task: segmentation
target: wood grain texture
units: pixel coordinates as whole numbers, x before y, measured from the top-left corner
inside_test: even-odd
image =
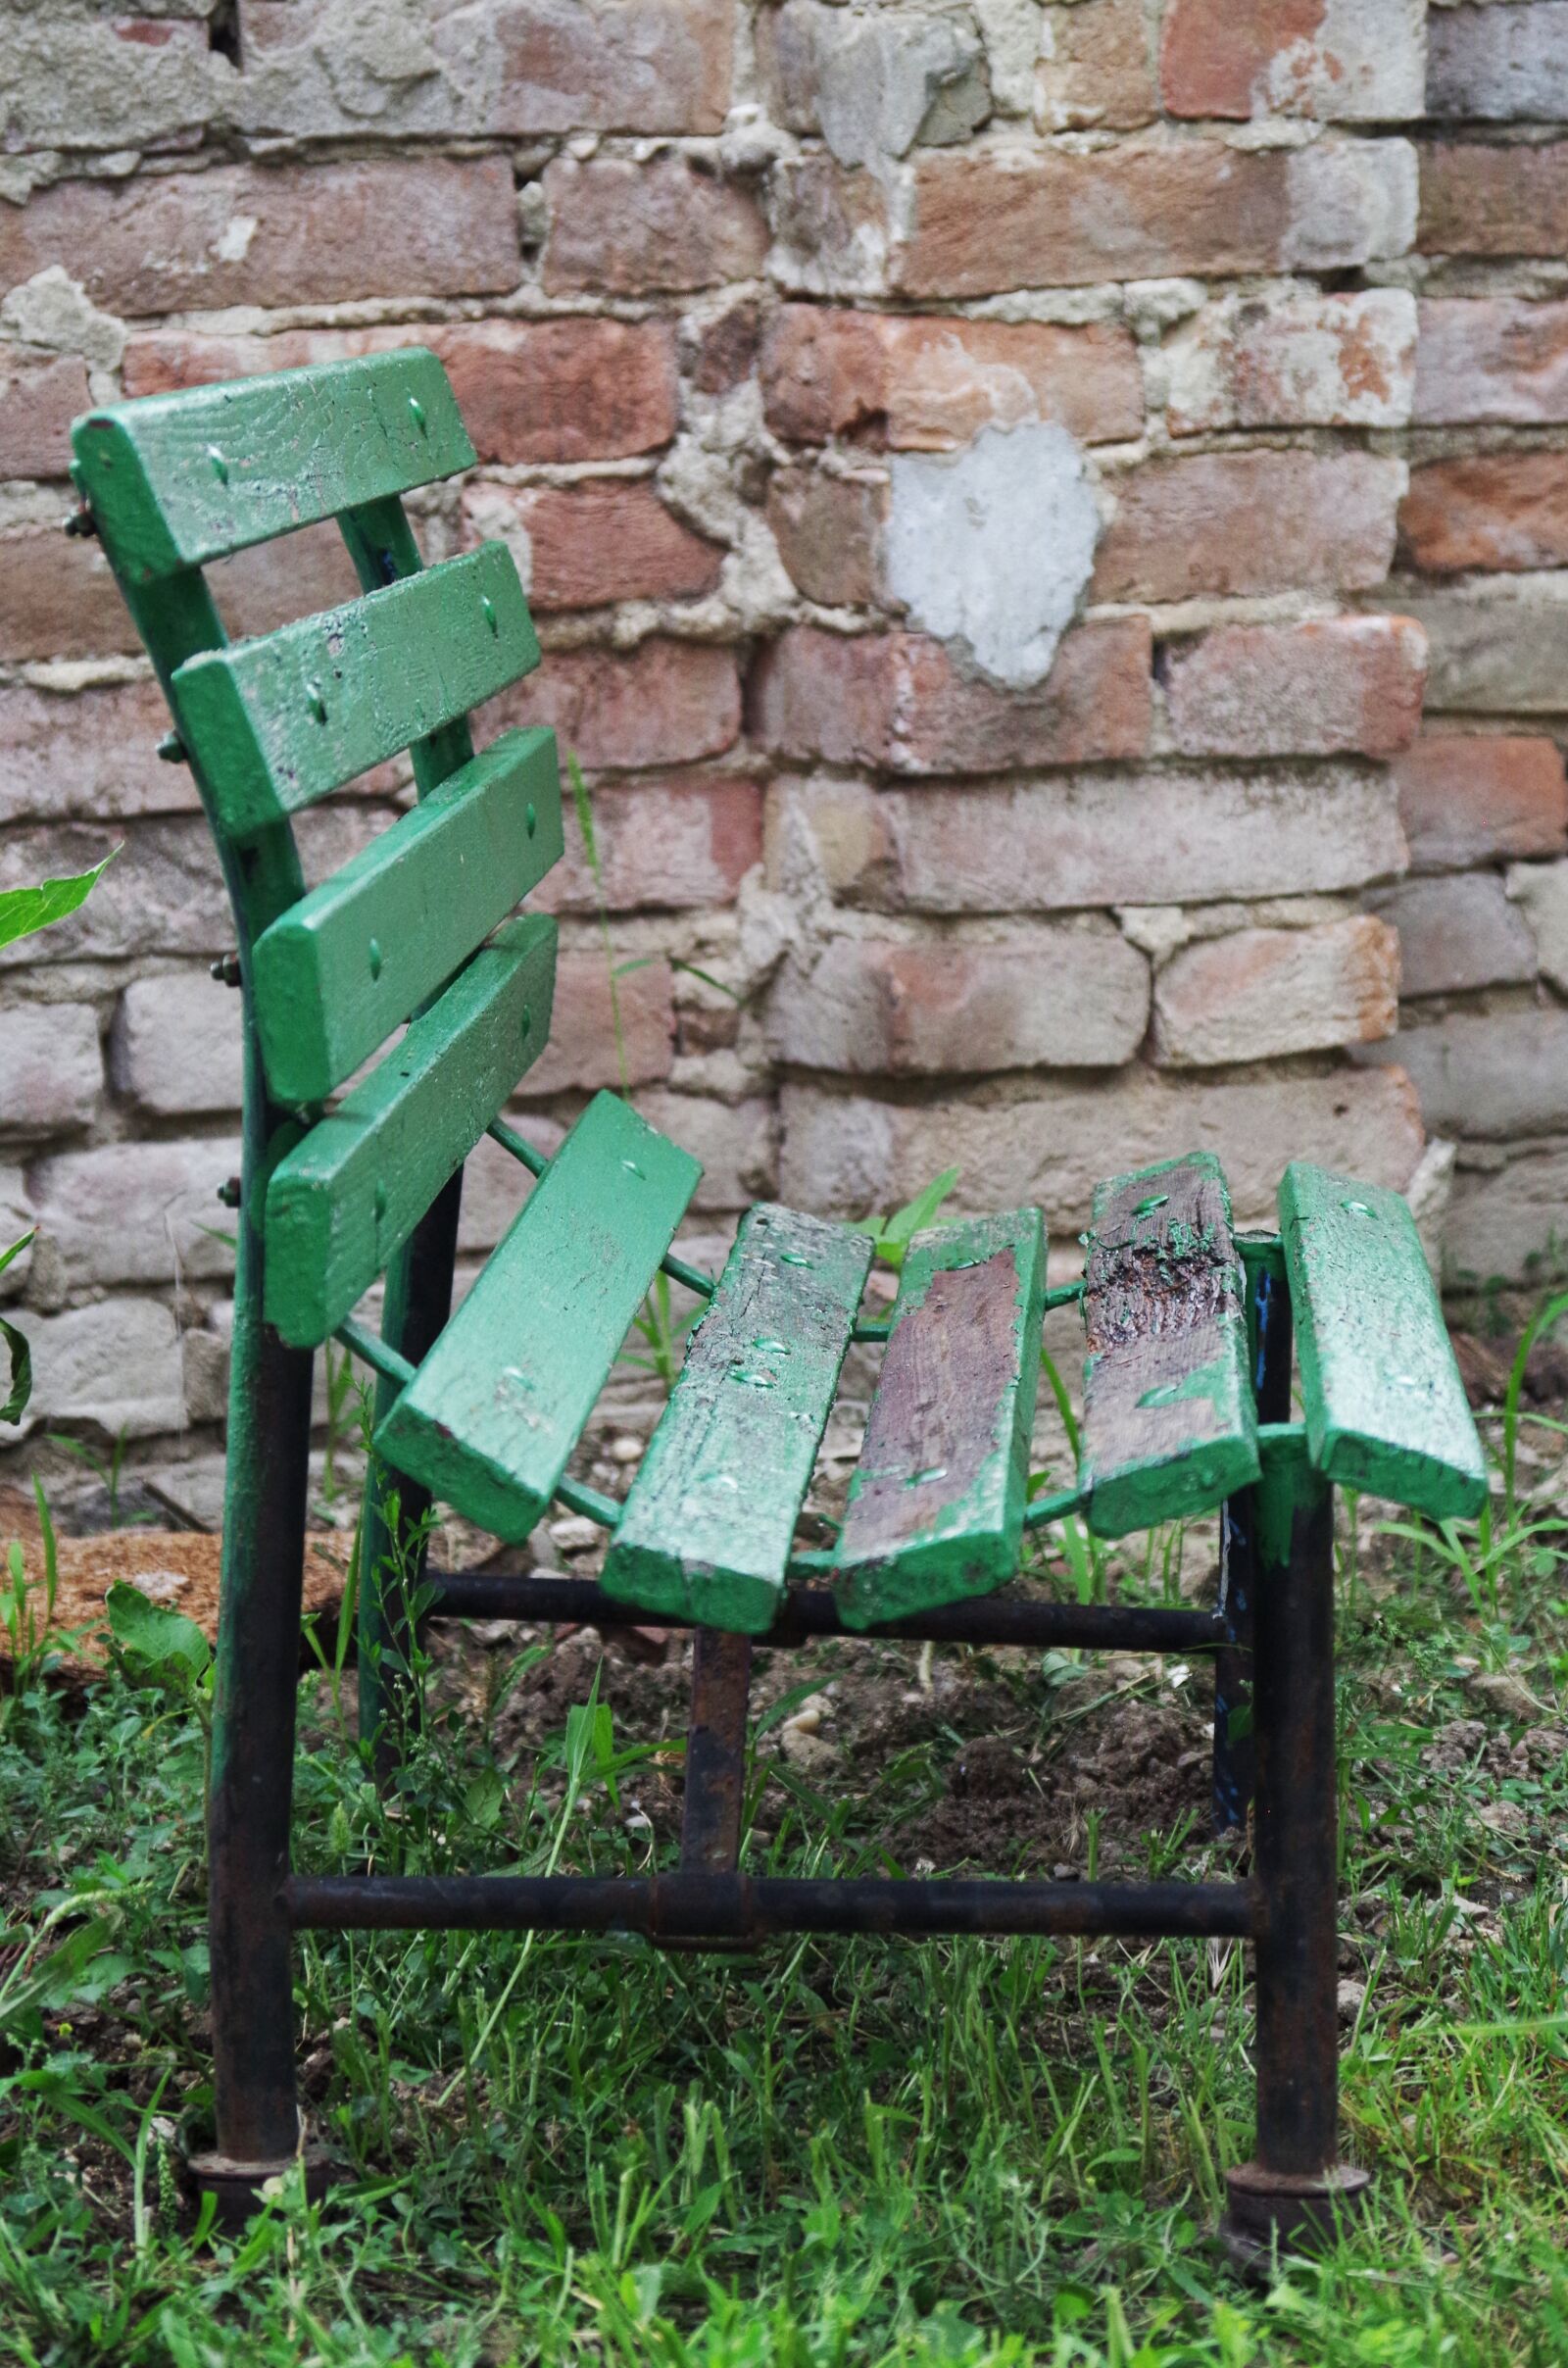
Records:
[[[1015,1575],[1028,1477],[1031,1427],[1038,1384],[1047,1244],[1040,1210],[1027,1209],[916,1234],[906,1255],[885,1357],[835,1557],[841,1614],[847,1626],[861,1628],[993,1589]]]
[[[427,350],[410,349],[154,397],[89,414],[72,429],[80,486],[96,517],[114,532],[118,556],[135,580],[151,581],[473,466],[476,457],[443,369]]]
[[[536,728],[506,734],[399,819],[265,932],[254,952],[254,1002],[270,1090],[282,1103],[321,1101],[436,990],[547,872],[564,851],[555,733]]]
[[[291,623],[267,636],[199,657],[174,673],[171,690],[181,736],[209,782],[219,826],[240,842],[432,733],[533,669],[541,655],[514,562],[505,545],[493,542],[346,605]]]
[[[1341,1485],[1376,1493],[1438,1518],[1477,1514],[1488,1495],[1484,1457],[1413,1217],[1401,1196],[1295,1161],[1286,1169],[1279,1196],[1283,1244],[1297,1332],[1308,1449],[1314,1467]]]
[[[1159,1521],[1199,1514],[1258,1478],[1255,1409],[1248,1369],[1243,1273],[1232,1236],[1229,1195],[1217,1159],[1197,1153],[1109,1181],[1096,1189],[1083,1307],[1088,1344],[1080,1482],[1090,1491],[1087,1524],[1099,1536],[1117,1537]]]
[[[408,1474],[474,1522],[513,1543],[525,1540],[551,1498],[702,1173],[699,1161],[649,1127],[619,1099],[602,1092],[578,1120],[472,1289],[374,1437],[377,1449],[393,1468]]]
[[[266,1196],[266,1315],[291,1346],[317,1346],[327,1337],[383,1271],[548,1040],[556,960],[556,923],[543,916],[525,916],[508,924],[470,962],[338,1109],[318,1122],[272,1170]]]
[[[829,1413],[871,1257],[869,1237],[770,1204],[746,1215],[718,1287],[692,1340],[674,1393],[637,1475],[606,1562],[603,1583],[609,1593],[649,1609],[692,1614],[713,1628],[760,1634],[772,1623],[779,1603],[795,1527]]]

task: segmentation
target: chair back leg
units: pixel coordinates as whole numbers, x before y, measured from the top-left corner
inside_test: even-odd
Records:
[[[1213,1742],[1213,1822],[1217,1833],[1246,1828],[1253,1800],[1255,1753],[1250,1722],[1254,1604],[1257,1581],[1258,1488],[1240,1491],[1222,1506],[1220,1613],[1225,1641],[1215,1658],[1215,1708]],[[1290,1421],[1293,1338],[1289,1294],[1282,1257],[1276,1244],[1241,1244],[1247,1274],[1249,1357],[1259,1425]]]

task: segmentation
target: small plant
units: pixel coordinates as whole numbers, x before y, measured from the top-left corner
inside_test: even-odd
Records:
[[[858,1229],[871,1235],[876,1260],[898,1272],[902,1268],[907,1248],[914,1234],[930,1226],[957,1184],[960,1171],[955,1166],[944,1170],[899,1209],[885,1217],[869,1216],[860,1220]]]

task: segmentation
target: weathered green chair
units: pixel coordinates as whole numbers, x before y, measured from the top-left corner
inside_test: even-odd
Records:
[[[1482,1459],[1411,1218],[1399,1198],[1298,1164],[1284,1177],[1279,1237],[1237,1241],[1218,1163],[1200,1153],[1101,1186],[1081,1296],[1089,1347],[1081,1469],[1070,1493],[1027,1503],[1047,1247],[1038,1210],[962,1221],[915,1237],[889,1320],[858,1316],[872,1247],[864,1234],[776,1206],[752,1209],[717,1284],[670,1256],[700,1166],[612,1095],[598,1096],[547,1160],[499,1114],[550,1031],[556,927],[514,911],[563,852],[556,748],[548,730],[510,731],[476,757],[466,714],[536,666],[539,652],[512,558],[499,543],[423,569],[400,497],[475,460],[446,377],[432,355],[414,349],[94,412],[74,426],[75,531],[98,533],[173,711],[168,754],[193,767],[232,901],[245,1021],[245,1113],[210,1841],[217,2145],[198,2176],[234,2210],[298,2150],[289,1943],[304,1926],[632,1929],[667,1946],[734,1946],[775,1931],[1224,1935],[1256,1945],[1257,2159],[1231,2175],[1230,2230],[1239,2246],[1333,2214],[1365,2181],[1337,2162],[1332,1483],[1378,1491],[1435,1517],[1474,1512],[1486,1494]],[[288,1856],[313,1353],[335,1335],[377,1371],[376,1440],[409,1525],[438,1497],[506,1540],[522,1541],[557,1500],[612,1532],[602,1582],[426,1575],[441,1614],[681,1622],[698,1628],[680,1864],[647,1879],[294,1877]],[[1147,1884],[753,1879],[738,1868],[750,1643],[844,1631],[1216,1653],[1216,1804],[1222,1823],[1254,1809],[1252,1872],[1238,1882]],[[1225,1505],[1221,1608],[1092,1607],[1003,1598],[1026,1528],[1074,1508],[1104,1538]],[[644,1294],[662,1266],[709,1301],[671,1400],[623,1507],[570,1479],[566,1467]],[[365,590],[353,604],[229,647],[202,571],[229,552],[336,518]],[[305,892],[289,817],[407,748],[420,801],[323,885]],[[886,1342],[861,1460],[833,1551],[793,1552],[800,1511],[851,1338]],[[455,1315],[450,1301],[463,1161],[487,1130],[537,1176],[529,1199]],[[396,1742],[384,1685],[400,1651],[385,1501],[371,1482],[359,1639],[363,1731]],[[380,1337],[353,1312],[384,1275]],[[330,1098],[408,1020],[407,1030],[341,1101]],[[1293,1330],[1306,1419],[1289,1421]],[[1252,1721],[1232,1716],[1252,1670]]]

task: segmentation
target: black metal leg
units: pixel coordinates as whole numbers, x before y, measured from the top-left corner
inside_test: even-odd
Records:
[[[1253,1616],[1257,1580],[1258,1490],[1242,1491],[1222,1507],[1220,1614],[1226,1643],[1216,1656],[1213,1759],[1213,1814],[1216,1833],[1245,1827],[1253,1798],[1255,1756],[1251,1729]],[[1291,1413],[1292,1317],[1282,1259],[1272,1244],[1242,1245],[1247,1271],[1249,1343],[1258,1420],[1262,1425],[1287,1422]]]
[[[686,1750],[680,1865],[682,1873],[698,1877],[733,1876],[739,1862],[749,1697],[753,1651],[752,1638],[699,1627],[694,1638],[692,1691]],[[745,1953],[753,1945],[744,1933],[703,1940],[669,1938],[661,1945],[677,1951],[692,1948]]]

